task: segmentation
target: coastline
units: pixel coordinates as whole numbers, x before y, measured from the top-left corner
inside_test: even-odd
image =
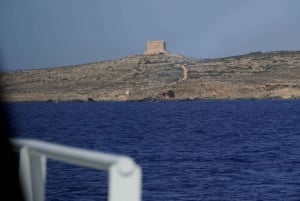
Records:
[[[132,103],[149,102],[208,102],[206,101],[213,102],[221,102],[242,101],[300,101],[300,97],[288,98],[274,97],[270,97],[272,98],[241,98],[221,99],[206,98],[184,99],[167,99],[169,100],[163,99],[151,99],[149,98],[137,100],[92,100],[94,101],[86,100],[49,100],[45,101],[39,100],[26,100],[22,101],[6,100],[1,100],[2,103],[12,104],[19,103],[46,103],[44,104],[51,103],[113,103],[120,102],[124,103],[128,102]]]

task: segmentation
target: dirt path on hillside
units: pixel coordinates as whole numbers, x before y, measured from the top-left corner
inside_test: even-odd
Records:
[[[179,83],[187,79],[188,77],[188,70],[186,66],[185,65],[181,65],[181,67],[183,71],[183,75],[182,79],[179,80],[171,84],[172,85],[178,84]]]
[[[187,79],[188,71],[188,70],[185,65],[181,65],[181,67],[183,70],[183,78],[182,79],[177,82],[179,82],[183,81]]]

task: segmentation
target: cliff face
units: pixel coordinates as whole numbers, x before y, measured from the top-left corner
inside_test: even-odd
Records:
[[[97,101],[104,100],[151,100],[156,99],[161,100],[192,99],[234,99],[239,98],[243,99],[258,98],[300,98],[300,51],[280,51],[278,52],[260,53],[260,52],[231,57],[215,59],[198,59],[169,54],[145,55],[134,56],[112,61],[99,62],[74,66],[12,72],[8,73],[1,73],[2,92],[8,101],[50,101],[93,100]]]

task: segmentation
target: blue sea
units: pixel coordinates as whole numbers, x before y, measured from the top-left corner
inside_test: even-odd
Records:
[[[169,201],[234,200],[241,201],[245,200],[280,201],[300,200],[300,100],[249,100],[245,101],[237,100],[235,101],[185,101],[163,102],[80,102],[58,103],[17,103],[9,104],[10,112],[10,121],[17,137],[38,139],[56,143],[106,152],[131,156],[142,167],[143,175],[143,188],[142,195],[144,201]],[[47,200],[56,201],[78,200],[82,201],[107,199],[107,173],[48,160],[47,173]]]

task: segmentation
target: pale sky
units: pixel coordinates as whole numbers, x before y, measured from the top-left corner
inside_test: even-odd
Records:
[[[142,54],[145,50],[146,40],[164,40],[167,44],[167,49],[171,52],[198,58],[212,58],[236,55],[257,51],[300,50],[300,0],[294,0],[25,0],[0,0],[0,60],[1,70],[12,70],[64,66],[115,59],[137,54]]]

